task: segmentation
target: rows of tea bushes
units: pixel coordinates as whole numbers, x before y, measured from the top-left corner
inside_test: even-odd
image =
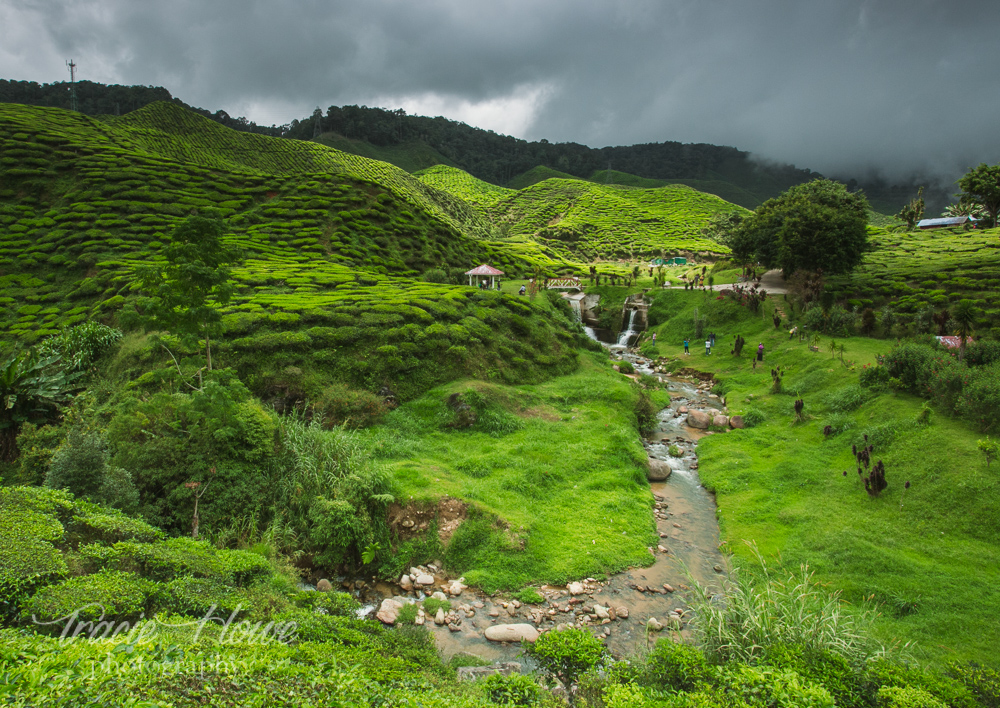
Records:
[[[648,188],[638,188],[590,183],[582,180],[551,177],[516,191],[491,185],[454,168],[438,166],[418,173],[420,179],[473,205],[494,226],[494,232],[506,239],[536,242],[567,260],[589,262],[608,259],[632,259],[684,252],[724,253],[725,248],[701,235],[700,231],[715,214],[742,210],[739,206],[680,184]]]
[[[173,228],[191,213],[221,217],[247,258],[274,263],[266,269],[321,262],[374,273],[418,277],[429,269],[443,269],[450,277],[486,261],[514,275],[540,267],[553,273],[568,266],[562,259],[540,247],[513,250],[467,237],[438,204],[473,224],[477,218],[465,203],[420,183],[394,167],[316,145],[237,133],[170,104],[157,104],[105,123],[62,110],[0,104],[0,275],[0,330],[30,343],[92,316],[109,316],[119,309],[126,295],[128,262],[154,259]]]
[[[723,253],[724,247],[703,237],[699,232],[714,214],[740,210],[737,206],[681,185],[646,190],[599,185],[577,180],[552,179],[522,190],[504,200],[498,207],[502,220],[510,225],[508,235],[533,239],[550,247],[555,251],[586,262],[607,258],[642,258],[682,252]]]
[[[879,230],[871,237],[872,249],[865,256],[861,266],[850,275],[830,279],[828,287],[851,307],[878,308],[887,305],[904,319],[911,320],[923,313],[940,312],[963,299],[972,299],[981,311],[976,331],[1000,333],[1000,282],[1000,230],[964,231],[956,228],[923,232],[889,233]]]

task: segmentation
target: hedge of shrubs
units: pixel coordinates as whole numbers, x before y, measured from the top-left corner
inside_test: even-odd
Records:
[[[883,389],[890,386],[933,400],[945,413],[964,417],[975,423],[984,432],[995,430],[1000,422],[997,412],[1000,408],[1000,342],[985,340],[967,345],[964,356],[936,345],[912,342],[896,345],[878,366],[864,368],[860,374],[860,384],[872,389]]]

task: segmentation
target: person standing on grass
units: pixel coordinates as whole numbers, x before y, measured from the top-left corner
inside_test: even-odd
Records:
[[[686,338],[683,340],[684,352],[685,356],[690,354],[689,349],[689,340]]]
[[[764,358],[764,346],[762,342],[760,342],[758,348],[758,353],[757,360],[763,362]]]
[[[714,347],[716,339],[716,336],[714,332],[710,333],[709,338],[711,342],[711,346]]]
[[[655,346],[656,340],[656,332],[653,332],[652,335],[652,344],[654,344]]]
[[[710,355],[711,353],[711,343],[712,345],[711,339],[707,339],[705,343],[706,351],[706,355]]]

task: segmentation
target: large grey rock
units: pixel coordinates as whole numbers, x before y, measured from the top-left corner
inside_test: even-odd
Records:
[[[413,588],[413,582],[411,578],[408,574],[403,574],[400,579],[399,584],[402,589],[407,592],[411,591]]]
[[[653,458],[649,458],[649,469],[647,475],[648,480],[653,481],[662,481],[667,479],[672,473],[672,469],[667,462]]]
[[[523,623],[521,624],[507,624],[495,625],[487,628],[485,632],[485,636],[487,640],[498,642],[517,642],[522,641],[535,642],[540,634],[535,627],[529,624]]]
[[[425,573],[420,573],[415,579],[416,585],[425,586],[429,586],[434,584],[434,580],[433,576]]]
[[[585,589],[582,583],[578,582],[572,582],[568,584],[567,588],[571,595],[579,595],[584,593]]]
[[[687,425],[691,427],[702,429],[706,429],[712,424],[712,416],[703,411],[695,410],[690,410],[687,415]]]
[[[745,422],[743,416],[736,415],[730,417],[729,422],[730,426],[735,429],[743,429],[745,426]]]
[[[726,415],[718,414],[713,417],[713,425],[721,427],[729,427],[729,419]]]
[[[397,620],[399,612],[403,605],[401,601],[391,598],[386,598],[381,604],[380,608],[376,614],[376,618],[386,624],[393,625]]]

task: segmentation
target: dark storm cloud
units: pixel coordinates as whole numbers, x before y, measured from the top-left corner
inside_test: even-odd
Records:
[[[493,2],[364,0],[352,2],[228,0],[62,0],[5,0],[0,7],[0,76],[47,81],[63,79],[65,58],[76,58],[83,78],[100,81],[163,85],[187,102],[209,108],[223,108],[269,124],[309,114],[313,107],[348,103],[425,108],[525,137],[601,145],[670,140],[733,145],[760,155],[827,173],[862,173],[875,168],[897,177],[920,169],[950,174],[982,161],[1000,162],[1000,132],[995,129],[1000,100],[996,69],[1000,64],[1000,3],[926,0],[817,0],[633,0],[617,2],[498,0]]]

